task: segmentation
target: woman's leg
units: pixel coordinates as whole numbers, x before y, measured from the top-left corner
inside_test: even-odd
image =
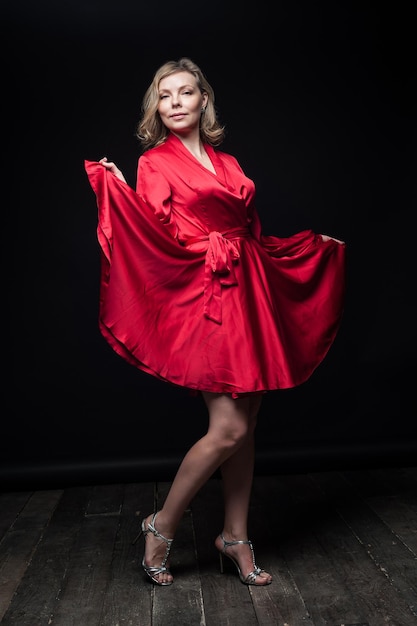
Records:
[[[222,464],[221,471],[223,481],[224,503],[225,508],[224,531],[234,538],[247,539],[247,519],[253,478],[255,454],[254,438],[257,416],[262,400],[262,395],[248,397],[249,426],[247,436],[241,447]]]
[[[202,393],[209,412],[209,427],[207,433],[193,445],[184,458],[178,470],[163,506],[159,512],[155,524],[157,531],[167,538],[173,538],[177,527],[186,509],[198,491],[221,465],[242,446],[248,447],[248,433],[253,431],[250,421],[250,398],[232,399],[229,395],[206,393]],[[147,565],[158,565],[162,560],[165,553],[166,544],[150,533],[146,537],[145,561]],[[159,574],[158,581],[163,582],[172,582],[172,575],[167,572]],[[244,516],[246,521],[248,505],[244,504],[240,510],[247,510]],[[148,516],[146,523],[150,522],[153,516]],[[226,475],[234,473],[226,471]]]
[[[221,466],[223,485],[225,515],[222,535],[226,541],[248,541],[247,524],[253,478],[255,454],[254,437],[257,415],[261,405],[262,395],[248,396],[248,408],[249,426],[246,440]],[[249,544],[239,544],[227,547],[227,554],[233,557],[238,563],[243,577],[246,578],[248,574],[254,570],[253,556]],[[255,584],[267,584],[273,579],[267,572],[263,571],[255,579]],[[215,542],[217,549],[222,550],[224,545],[220,535]]]

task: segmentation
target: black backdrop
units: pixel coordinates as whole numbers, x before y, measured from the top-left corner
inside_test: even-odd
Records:
[[[5,389],[0,479],[5,489],[86,481],[169,479],[186,449],[206,428],[206,416],[202,401],[136,370],[113,353],[97,330],[99,251],[96,235],[96,205],[83,168],[84,159],[97,160],[105,155],[116,161],[134,186],[139,145],[134,137],[142,96],[156,68],[166,60],[188,55],[200,65],[215,89],[217,109],[228,130],[224,149],[236,155],[248,175],[255,180],[264,233],[284,236],[308,227],[346,240],[348,247],[348,293],[342,329],[327,358],[306,384],[296,389],[266,394],[257,432],[257,472],[299,471],[370,464],[414,463],[417,446],[415,423],[415,271],[412,217],[415,213],[413,62],[412,20],[398,4],[392,13],[373,3],[300,2],[244,5],[216,0],[209,3],[153,3],[100,0],[32,3],[27,0],[2,9],[4,38],[7,43],[4,71],[11,83],[4,93],[13,111],[3,119],[3,134],[10,133],[11,195],[6,207],[5,274],[12,281],[7,292],[6,341],[12,356],[3,363],[13,378]]]

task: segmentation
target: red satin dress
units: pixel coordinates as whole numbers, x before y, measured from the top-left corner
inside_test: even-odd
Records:
[[[147,151],[139,158],[136,191],[95,161],[85,161],[85,168],[98,205],[98,239],[102,254],[99,317],[99,330],[115,352],[136,367],[160,379],[188,389],[232,394],[234,398],[250,393],[295,387],[306,381],[325,357],[340,327],[345,295],[345,246],[332,241],[323,242],[321,237],[308,229],[286,238],[263,235],[254,202],[255,187],[233,156],[204,145],[217,174],[206,169],[174,135],[169,135],[165,144]]]

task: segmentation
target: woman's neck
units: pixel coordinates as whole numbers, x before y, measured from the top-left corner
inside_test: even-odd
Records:
[[[197,133],[193,133],[188,135],[182,135],[173,133],[181,142],[197,159],[201,159],[205,154],[205,150],[198,131]]]
[[[209,157],[202,141],[199,134],[191,136],[192,135],[183,136],[173,133],[181,142],[188,151],[207,169],[216,175],[216,171]]]

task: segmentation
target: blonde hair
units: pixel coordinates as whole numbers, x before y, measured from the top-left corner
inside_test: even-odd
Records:
[[[169,61],[163,64],[155,73],[152,81],[145,93],[141,106],[142,117],[137,126],[135,135],[139,140],[144,151],[157,146],[164,142],[169,132],[162,122],[158,112],[159,98],[159,82],[166,77],[179,72],[186,71],[195,77],[197,86],[202,94],[207,94],[208,98],[206,107],[200,118],[200,134],[202,141],[216,147],[224,140],[225,132],[225,127],[219,122],[214,104],[215,97],[213,89],[198,66],[186,56],[176,61]]]

